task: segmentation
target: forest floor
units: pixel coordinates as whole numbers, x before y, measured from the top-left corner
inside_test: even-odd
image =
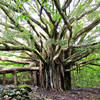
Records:
[[[76,87],[71,90],[73,91],[67,91],[69,92],[63,93],[57,92],[44,90],[40,88],[36,87],[32,87],[33,91],[36,91],[37,95],[41,95],[41,94],[49,98],[52,98],[50,100],[100,100],[100,88],[84,88]],[[50,99],[47,99],[45,100],[49,100]]]
[[[32,90],[32,92],[30,92],[30,96],[31,98],[35,97],[37,99],[31,99],[34,100],[100,100],[100,88],[84,88],[80,87],[82,88],[78,87],[74,87],[72,90],[73,91],[68,91],[65,93],[52,91],[48,91],[40,88],[36,86],[34,87],[35,86],[31,86]]]

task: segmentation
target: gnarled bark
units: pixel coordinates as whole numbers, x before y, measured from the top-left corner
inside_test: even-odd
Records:
[[[62,91],[71,90],[71,72],[69,71],[66,72],[66,68],[69,69],[70,69],[71,66],[70,65],[68,66],[67,67],[60,63],[56,61],[52,61],[50,62],[46,65],[40,66],[42,67],[40,73],[41,87],[51,90],[52,89],[53,90]]]

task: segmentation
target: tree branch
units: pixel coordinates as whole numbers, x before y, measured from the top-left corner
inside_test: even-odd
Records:
[[[9,4],[3,1],[0,1],[0,4],[2,4],[3,6],[6,6],[7,8],[10,8],[12,10],[16,12],[19,12],[20,11],[23,15],[27,15],[29,19],[37,25],[42,28],[41,29],[43,29],[44,31],[46,31],[46,28],[43,25],[33,18],[33,17],[30,16],[28,13],[25,12],[23,12],[23,9],[19,9],[14,7],[14,6],[10,6]],[[22,12],[23,12],[23,13]]]
[[[100,66],[100,64],[90,63],[89,62],[90,65],[99,66]]]
[[[82,65],[92,64],[92,62],[96,60],[100,60],[100,58],[94,58],[89,60],[78,62],[76,62],[75,65],[84,66]]]
[[[65,0],[64,3],[63,7],[62,5],[62,10],[65,11],[69,6],[72,1],[73,0]]]
[[[13,30],[17,30],[17,28],[12,25],[6,23],[0,22],[0,25],[2,25],[8,28],[15,29]]]
[[[53,24],[56,22],[53,20],[51,15],[50,12],[47,11],[40,2],[41,1],[37,0],[39,4],[44,10],[52,23]],[[45,3],[45,0],[42,2]]]
[[[74,47],[72,48],[83,48],[90,47],[95,45],[100,44],[100,42],[94,42],[94,43],[83,45],[72,46]]]
[[[63,20],[65,24],[67,29],[69,30],[70,34],[68,40],[68,47],[70,45],[70,41],[72,37],[72,28],[69,23],[67,18],[60,6],[58,2],[56,1],[58,0],[54,0],[55,5],[59,13],[62,17]]]
[[[11,57],[1,56],[0,57],[1,62],[2,61],[6,61],[15,63],[22,64],[28,64],[33,63],[27,60],[23,60],[19,59],[19,60],[12,57],[11,59]]]
[[[82,58],[87,57],[90,53],[91,55],[92,50],[91,52],[86,51],[84,52],[80,54],[81,53],[76,53],[70,56],[66,59],[64,61],[65,65],[68,64],[73,63],[73,64],[77,61],[81,60]]]
[[[0,67],[0,74],[2,74],[6,72],[7,73],[13,73],[15,71],[19,72],[28,71],[39,71],[39,67]]]
[[[22,27],[13,19],[9,13],[9,11],[7,9],[0,5],[0,7],[8,17],[15,26],[22,32],[23,32]]]
[[[88,14],[92,13],[100,7],[100,4],[97,5],[97,6],[92,9],[88,11],[87,11],[81,15],[79,16],[81,17],[72,18],[68,21],[72,24],[75,20],[80,20],[81,19]]]
[[[99,18],[95,20],[91,23],[91,24],[86,27],[85,27],[82,29],[77,33],[76,34],[73,38],[74,40],[78,39],[78,37],[87,32],[91,31],[94,27],[100,23],[100,18]]]
[[[34,52],[41,60],[45,65],[46,63],[46,61],[45,60],[38,51],[39,50],[33,49],[35,48],[31,48],[24,46],[9,46],[8,48],[5,46],[0,46],[0,51],[13,51],[24,50]]]

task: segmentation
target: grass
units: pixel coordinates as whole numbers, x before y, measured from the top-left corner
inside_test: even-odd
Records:
[[[89,67],[85,67],[80,70],[81,71],[77,73],[77,71],[73,71],[72,74],[72,85],[80,87],[87,87],[96,88],[100,88],[100,67],[91,66]]]

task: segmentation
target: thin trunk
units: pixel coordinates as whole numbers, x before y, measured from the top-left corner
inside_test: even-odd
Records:
[[[13,74],[14,76],[14,84],[16,87],[17,83],[17,72],[15,70]]]
[[[6,74],[4,72],[3,77],[3,84],[5,87],[6,83]]]

